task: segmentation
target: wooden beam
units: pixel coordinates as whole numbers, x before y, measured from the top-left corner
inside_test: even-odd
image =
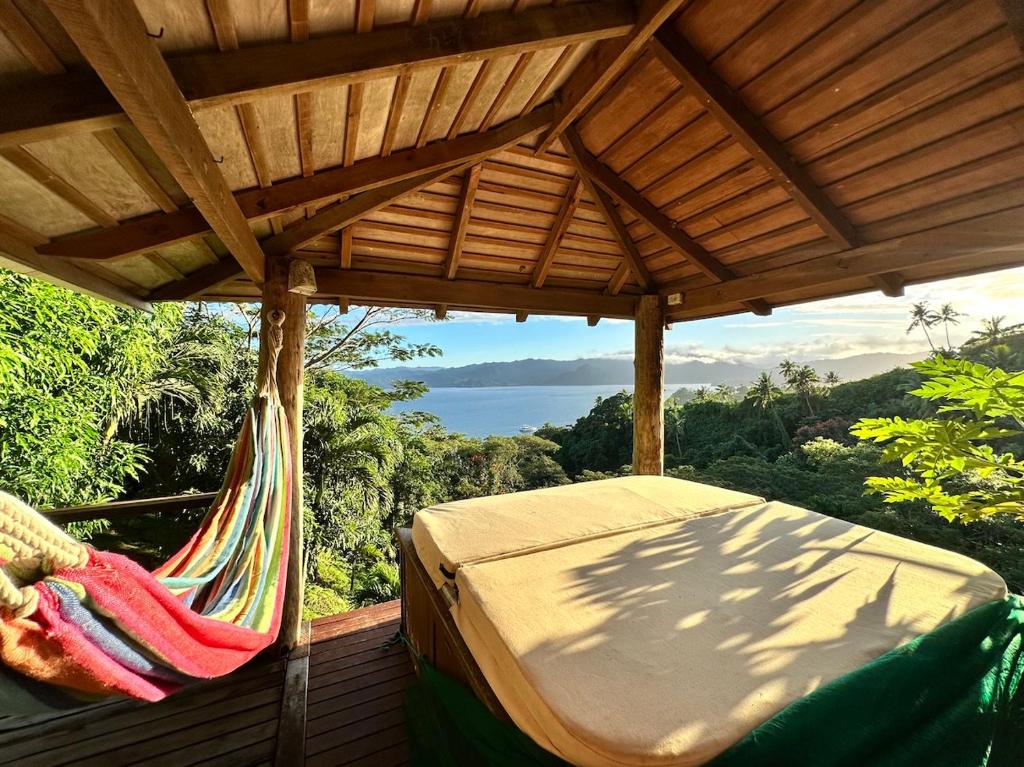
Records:
[[[277,183],[267,189],[252,189],[235,194],[235,202],[249,221],[260,221],[293,208],[332,201],[341,196],[360,193],[438,169],[457,166],[468,161],[477,162],[541,130],[550,122],[554,108],[546,105],[523,117],[508,122],[483,134],[474,134],[436,143],[421,149],[414,148],[397,152],[386,158],[369,158],[349,167],[340,167],[305,178],[297,178]],[[185,240],[209,231],[209,226],[198,209],[188,206],[174,213],[145,216],[110,229],[74,235],[41,246],[40,252],[48,255],[99,260],[124,257]]]
[[[193,110],[228,104],[238,104],[272,94],[291,94],[391,77],[399,74],[586,42],[624,35],[631,29],[636,15],[630,2],[611,0],[530,9],[515,15],[503,11],[475,18],[442,20],[417,26],[394,26],[363,34],[350,33],[317,37],[301,43],[282,42],[219,52],[194,53],[170,58],[166,61],[183,96]],[[0,113],[0,145],[25,144],[75,132],[100,130],[128,123],[123,110],[101,80],[88,71],[50,77],[43,88],[36,79],[0,86],[0,103],[19,105]],[[52,0],[57,4],[74,5],[70,0]]]
[[[680,33],[669,24],[657,31],[650,44],[661,63],[678,79],[688,93],[697,98],[742,147],[757,160],[830,238],[844,247],[854,247],[858,242],[853,226],[782,145],[761,123],[742,101]]]
[[[300,638],[302,603],[304,587],[303,548],[303,423],[302,419],[305,352],[306,300],[304,296],[288,291],[289,259],[281,257],[268,257],[265,266],[266,279],[262,287],[261,362],[269,347],[267,337],[271,312],[284,311],[283,340],[277,371],[278,389],[289,427],[290,456],[292,468],[292,495],[287,572],[280,628],[277,646],[284,653],[297,645]]]
[[[188,195],[230,252],[254,281],[263,281],[263,254],[217,165],[198,127],[154,41],[148,37],[144,21],[133,3],[108,3],[101,0],[47,0],[47,5],[181,187]]]
[[[0,156],[20,171],[79,211],[94,222],[104,227],[116,227],[118,223],[116,219],[70,183],[39,160],[27,150],[21,147],[1,147]]]
[[[895,272],[884,273],[873,275],[870,278],[873,284],[885,295],[889,297],[902,297],[904,294],[905,281],[901,275]]]
[[[208,266],[203,267],[187,275],[186,279],[179,282],[174,282],[158,287],[149,294],[148,298],[152,301],[181,301],[193,298],[205,292],[238,278],[243,272],[237,263],[232,258],[228,257]]]
[[[529,316],[527,312],[523,311],[519,311],[515,313],[515,321],[518,323],[525,323]]]
[[[765,297],[795,289],[841,282],[858,277],[869,278],[873,276],[970,256],[978,260],[978,271],[985,270],[985,254],[1020,254],[1020,263],[1024,263],[1024,208],[1019,207],[835,253],[810,257],[802,262],[734,279],[728,282],[675,294],[678,304],[670,314],[674,316]]]
[[[665,215],[587,150],[577,132],[570,127],[563,135],[565,146],[584,175],[602,187],[620,203],[631,209],[648,226],[667,240],[671,246],[680,252],[692,263],[708,276],[720,283],[735,279],[735,274],[679,228]],[[770,308],[762,301],[754,301],[747,307],[758,314],[770,313]]]
[[[393,302],[429,305],[443,304],[477,309],[577,316],[596,316],[632,319],[635,299],[628,296],[608,296],[591,291],[547,288],[536,290],[528,286],[468,280],[450,280],[440,277],[429,277],[360,270],[318,269],[316,275],[320,294],[348,296],[354,301]]]
[[[63,74],[66,70],[62,63],[21,12],[12,0],[0,0],[0,31],[18,50],[25,59],[39,72],[50,75]],[[14,108],[13,104],[8,108]]]
[[[454,279],[458,270],[468,223],[472,213],[472,209],[479,182],[482,166],[478,164],[466,171],[463,178],[463,182],[458,204],[453,221],[445,267],[445,275],[449,280]]]
[[[559,108],[551,128],[538,145],[537,154],[547,151],[558,137],[582,114],[624,70],[650,38],[674,13],[683,4],[684,0],[640,0],[635,25],[625,37],[597,45],[577,67],[559,92]]]
[[[619,246],[623,251],[625,270],[617,269],[609,282],[608,289],[610,294],[615,295],[621,290],[630,271],[641,288],[647,290],[654,282],[622,220],[613,201],[605,190],[595,183],[589,174],[577,150],[583,143],[574,131],[572,135],[563,143],[587,190],[604,219]]]
[[[587,316],[587,323],[589,327],[593,327],[597,326],[601,318],[598,316]]]
[[[664,381],[664,335],[665,315],[662,296],[656,295],[643,295],[638,298],[635,320],[634,384],[633,407],[633,473],[639,475],[662,475],[664,468],[664,426],[663,403]]]
[[[998,0],[1000,6],[1007,19],[1007,23],[1019,46],[1022,52],[1024,52],[1024,4],[1019,0]]]
[[[311,625],[309,621],[302,621],[299,638],[288,654],[288,662],[285,670],[275,749],[274,764],[305,764],[305,754],[310,653]]]
[[[581,199],[583,188],[581,179],[578,175],[571,181],[552,228],[549,232],[543,249],[535,266],[531,279],[531,283],[534,288],[542,287],[548,275],[561,242],[570,224]]]
[[[434,310],[436,320],[441,321],[446,320],[448,308],[446,304],[438,304]]]
[[[347,227],[370,213],[385,207],[404,195],[416,192],[452,174],[452,168],[442,168],[388,185],[364,192],[322,209],[313,216],[263,241],[263,249],[269,255],[283,255],[296,250],[312,241],[341,228]]]
[[[123,306],[151,312],[153,308],[148,301],[115,284],[81,268],[73,263],[40,255],[36,248],[46,240],[41,236],[0,215],[0,262],[9,261],[13,270],[65,287],[89,294]]]

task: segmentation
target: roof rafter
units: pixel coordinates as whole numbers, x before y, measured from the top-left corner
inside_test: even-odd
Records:
[[[569,127],[563,134],[564,142],[586,176],[606,190],[609,194],[631,210],[653,230],[662,236],[676,249],[705,274],[718,282],[726,282],[734,279],[736,275],[729,268],[718,261],[704,248],[680,229],[664,214],[589,152],[574,129]],[[770,313],[770,308],[764,301],[751,301],[747,307],[756,314],[763,315]]]
[[[857,235],[852,225],[782,145],[761,123],[732,90],[711,68],[703,58],[677,30],[665,25],[650,41],[650,46],[660,61],[684,86],[685,91],[696,97],[746,151],[758,161],[828,236],[843,247],[854,247],[857,243]]]
[[[70,287],[124,306],[152,311],[151,305],[128,291],[70,262],[48,258],[37,253],[36,247],[45,242],[45,238],[0,215],[0,265],[9,260],[22,268],[18,270],[62,286]]]
[[[536,290],[528,286],[472,280],[449,280],[443,277],[430,277],[360,270],[316,269],[316,278],[319,294],[345,295],[358,304],[359,300],[406,302],[427,305],[443,305],[536,314],[557,314],[633,318],[635,296],[607,296],[591,291],[551,288]]]
[[[472,208],[479,182],[482,166],[478,164],[467,170],[464,176],[458,204],[453,222],[445,265],[445,275],[448,280],[454,279],[460,264],[462,249],[465,239],[468,223],[472,213]]]
[[[437,142],[421,149],[413,148],[394,153],[387,158],[369,158],[349,167],[342,167],[278,183],[270,187],[247,190],[234,194],[235,202],[249,221],[262,220],[297,207],[332,201],[343,195],[352,195],[435,170],[480,160],[537,132],[550,123],[554,108],[548,105],[482,134],[471,134],[448,141]],[[196,208],[190,206],[171,213],[153,214],[106,229],[71,236],[40,246],[40,253],[79,259],[102,260],[124,257],[181,241],[209,231],[210,227]]]
[[[148,36],[144,21],[134,3],[105,3],[98,0],[47,0],[47,5],[116,98],[137,128],[234,257],[254,281],[263,281],[264,256],[216,163],[158,48]]]
[[[629,274],[631,273],[644,291],[653,285],[653,280],[643,261],[642,257],[627,230],[615,206],[614,202],[605,190],[593,181],[576,151],[576,144],[570,140],[562,141],[590,196],[603,216],[616,241],[623,252],[623,263],[614,273],[608,284],[608,294],[615,295],[621,291]]]
[[[873,284],[885,295],[889,297],[900,297],[904,295],[905,281],[901,275],[895,272],[886,272],[870,276],[870,278]]]
[[[675,301],[673,313],[677,315],[770,296],[790,290],[834,283],[860,277],[868,278],[910,268],[971,256],[977,260],[979,270],[987,266],[981,256],[1005,253],[1024,264],[1024,207],[1018,207],[830,254],[811,257],[801,262],[734,279],[730,281],[671,295],[669,301]]]
[[[623,71],[656,31],[672,16],[685,0],[640,0],[635,25],[626,37],[597,45],[579,65],[559,91],[559,108],[551,128],[538,145],[537,154],[543,154],[553,143],[604,91]]]
[[[535,288],[542,287],[548,275],[562,240],[566,233],[581,199],[583,189],[581,177],[577,174],[571,182],[562,202],[553,226],[549,232],[542,251],[534,269],[531,279],[531,285]]]
[[[166,59],[175,81],[192,110],[210,106],[243,103],[261,95],[302,93],[321,88],[358,83],[428,69],[625,35],[632,29],[635,13],[631,3],[619,0],[530,9],[518,14],[495,13],[473,18],[443,20],[416,26],[395,26],[361,34],[350,33],[314,38],[304,42],[277,43],[221,52],[189,54]],[[0,145],[23,144],[79,131],[94,131],[127,123],[123,110],[102,81],[89,71],[49,77],[43,89],[35,79],[0,87],[0,102],[19,106],[0,113]]]

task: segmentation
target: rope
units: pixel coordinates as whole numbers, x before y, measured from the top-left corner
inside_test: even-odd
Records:
[[[82,567],[88,562],[88,548],[73,539],[26,504],[9,494],[0,492],[0,541],[13,555],[16,560],[28,560],[44,571],[68,567]],[[32,585],[18,586],[4,567],[0,569],[0,605],[12,610],[19,616],[32,613],[38,600],[38,593]]]
[[[265,319],[266,329],[265,340],[267,344],[267,350],[257,375],[257,391],[259,395],[272,398],[276,397],[278,389],[277,377],[278,361],[283,345],[283,326],[286,316],[283,310],[276,309],[267,313]]]

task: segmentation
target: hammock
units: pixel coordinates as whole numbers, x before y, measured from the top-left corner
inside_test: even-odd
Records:
[[[275,373],[282,340],[283,312],[271,312],[268,325],[269,347],[258,376],[258,389],[237,439],[223,485],[198,530],[183,548],[152,574],[123,556],[102,552],[76,541],[23,502],[0,492],[0,658],[7,668],[0,670],[0,697],[8,707],[35,699],[42,709],[55,707],[53,687],[79,701],[115,695],[157,701],[194,679],[217,677],[238,668],[275,640],[280,623],[288,555],[292,480],[287,419],[279,398]]]

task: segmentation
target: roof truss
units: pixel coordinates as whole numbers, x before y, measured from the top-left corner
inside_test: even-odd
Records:
[[[249,102],[255,97],[283,93],[305,93],[319,88],[357,83],[425,69],[569,45],[624,35],[631,30],[636,16],[631,2],[612,0],[524,10],[518,14],[498,13],[472,18],[439,21],[417,26],[397,26],[360,34],[331,35],[302,42],[278,43],[212,53],[200,53],[166,59],[175,84],[192,109]],[[89,71],[51,76],[42,89],[36,79],[0,89],[0,103],[19,105],[0,113],[0,145],[23,144],[81,131],[95,131],[128,123],[124,110],[108,85]],[[52,5],[74,5],[55,1]]]
[[[553,111],[549,104],[484,133],[467,135],[447,141],[437,142],[421,149],[412,148],[394,153],[390,157],[367,159],[352,165],[278,183],[270,187],[247,190],[233,195],[238,206],[248,221],[259,221],[298,207],[328,202],[341,196],[356,194],[445,168],[455,168],[467,162],[477,162],[543,129],[550,121]],[[151,250],[206,233],[211,230],[201,212],[190,206],[171,213],[158,213],[108,228],[75,235],[40,246],[39,253],[78,259],[103,260],[123,257]]]
[[[189,108],[183,99],[167,65],[147,33],[145,24],[134,3],[105,3],[98,0],[47,0],[47,5],[153,149],[236,260],[254,281],[262,282],[264,270],[264,255],[221,173]]]

